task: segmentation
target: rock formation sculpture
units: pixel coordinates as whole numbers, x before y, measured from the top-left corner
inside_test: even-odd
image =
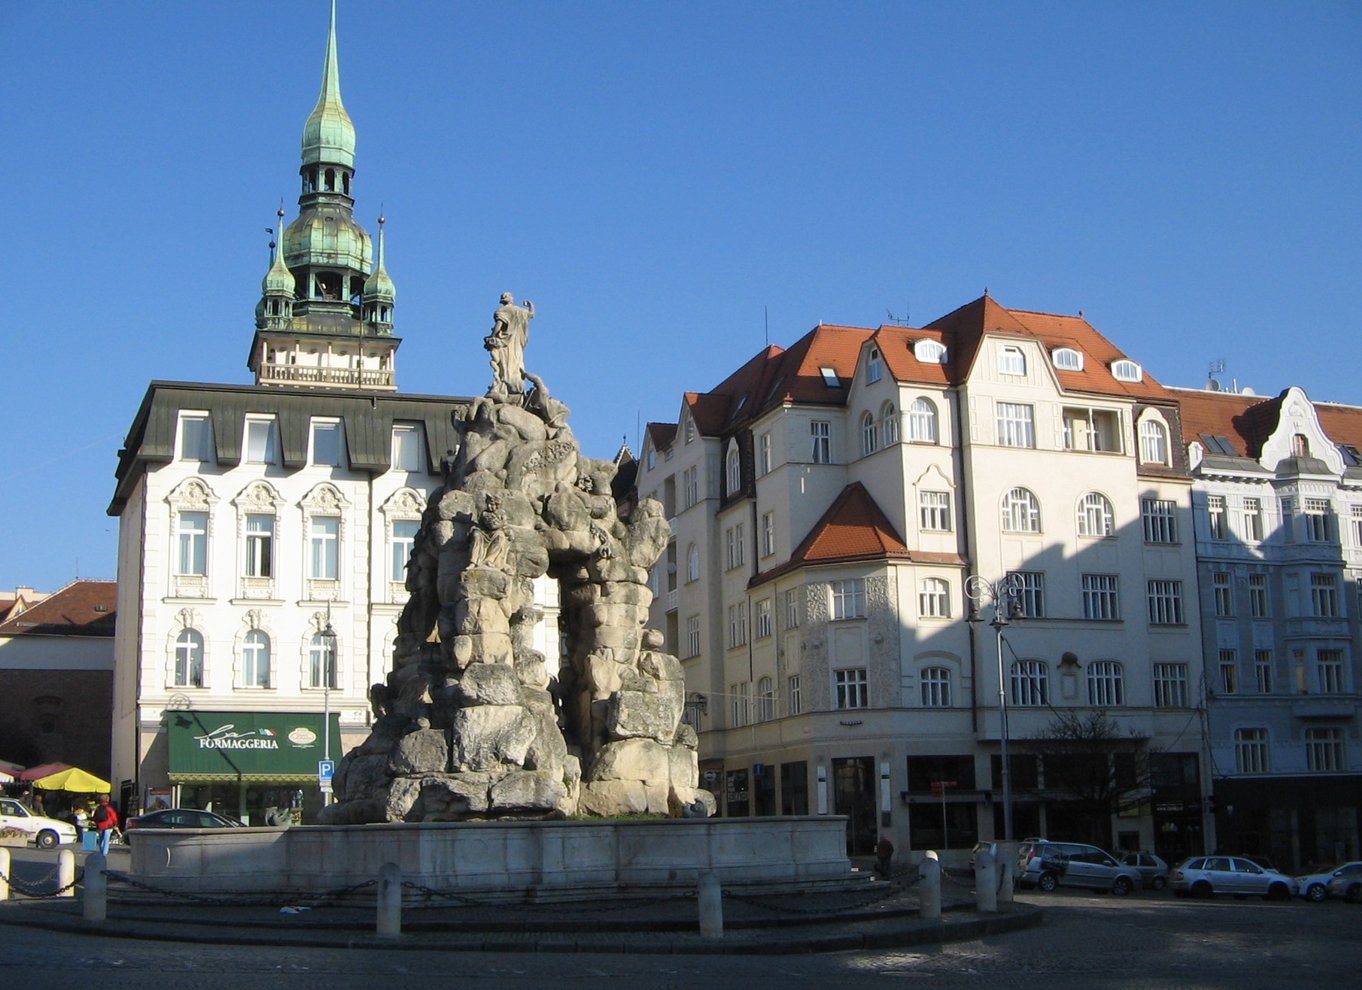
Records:
[[[615,464],[584,457],[567,423],[569,411],[523,363],[532,305],[514,307],[507,293],[487,339],[495,378],[487,394],[453,413],[462,444],[443,458],[444,483],[429,499],[407,572],[408,601],[400,616],[392,672],[369,692],[376,722],[368,739],[340,760],[333,781],[337,802],[323,810],[322,821],[341,823],[543,816],[713,813],[714,797],[697,786],[696,735],[681,719],[685,694],[681,663],[662,651],[663,635],[644,628],[651,599],[647,571],[666,549],[670,531],[661,504],[646,499],[622,519],[610,490]],[[558,582],[565,653],[556,679],[532,644],[533,629],[541,618],[532,583],[545,574]]]

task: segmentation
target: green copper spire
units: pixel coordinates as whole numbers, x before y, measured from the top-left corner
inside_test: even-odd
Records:
[[[356,138],[354,125],[343,104],[341,97],[336,32],[336,0],[332,0],[330,26],[320,94],[317,103],[305,125],[302,137],[302,158],[304,165],[319,164],[331,164],[353,170]]]

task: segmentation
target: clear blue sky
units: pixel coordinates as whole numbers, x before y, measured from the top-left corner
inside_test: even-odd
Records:
[[[491,380],[480,342],[502,290],[537,303],[529,363],[574,410],[572,425],[591,456],[612,456],[624,435],[637,450],[638,423],[677,417],[681,391],[710,388],[767,341],[788,345],[820,321],[877,326],[891,313],[920,326],[989,290],[1005,306],[1085,315],[1164,384],[1199,386],[1217,358],[1231,377],[1265,395],[1298,383],[1314,398],[1360,403],[1357,292],[1362,253],[1362,4],[1340,0],[1277,2],[503,2],[339,2],[342,95],[358,129],[357,214],[372,232],[381,207],[388,216],[388,268],[397,286],[398,382],[404,392],[480,394]],[[326,0],[133,3],[9,0],[0,6],[0,180],[5,206],[3,335],[9,375],[0,396],[0,588],[54,589],[76,577],[115,577],[116,520],[106,516],[119,445],[150,379],[242,383],[274,209],[296,213],[299,134],[318,92],[327,18]]]

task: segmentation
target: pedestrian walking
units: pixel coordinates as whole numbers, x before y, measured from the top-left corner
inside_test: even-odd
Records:
[[[110,795],[102,794],[93,814],[93,819],[98,835],[100,852],[107,857],[111,840],[114,832],[118,830],[119,820],[117,810],[110,804]]]

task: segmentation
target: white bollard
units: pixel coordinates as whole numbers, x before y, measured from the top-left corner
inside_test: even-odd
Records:
[[[997,874],[998,866],[994,853],[982,850],[976,855],[975,878],[975,885],[978,911],[986,913],[995,913],[997,909]]]
[[[703,938],[722,938],[724,929],[722,899],[722,891],[716,873],[706,872],[699,878],[698,893],[699,927]]]
[[[63,848],[58,853],[57,881],[60,892],[57,896],[75,898],[74,886],[75,874],[75,855],[71,849]]]
[[[1015,841],[996,842],[997,853],[999,857],[998,884],[998,904],[1009,908],[1015,902],[1016,872],[1018,863],[1019,843]]]
[[[377,910],[376,933],[379,937],[395,938],[401,935],[402,882],[400,869],[396,864],[386,863],[381,867],[377,900]]]
[[[83,916],[86,921],[103,922],[107,918],[107,878],[105,857],[100,852],[95,852],[86,857],[85,863],[83,893]]]
[[[8,848],[0,847],[0,901],[9,899],[9,891],[10,885],[9,881],[11,866],[11,855]]]
[[[922,920],[939,921],[942,913],[941,868],[937,851],[927,851],[919,867],[919,915]]]

